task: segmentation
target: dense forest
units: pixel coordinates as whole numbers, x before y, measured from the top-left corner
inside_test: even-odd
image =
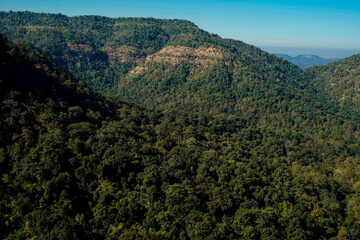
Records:
[[[63,15],[1,12],[0,29],[18,42],[14,44],[1,34],[0,42],[0,239],[360,239],[360,128],[358,98],[354,90],[359,82],[359,55],[321,67],[311,68],[305,71],[286,61],[241,42],[222,38],[202,31],[188,21],[135,18],[114,19],[96,16],[68,17]]]
[[[357,54],[342,60],[322,66],[315,67],[307,69],[307,71],[311,76],[312,81],[311,84],[317,87],[320,91],[324,91],[329,98],[340,103],[340,105],[350,108],[354,111],[360,111],[360,54]]]

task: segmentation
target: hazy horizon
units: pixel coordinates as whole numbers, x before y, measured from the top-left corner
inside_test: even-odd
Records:
[[[257,46],[261,49],[270,53],[275,54],[286,54],[292,57],[295,57],[299,55],[305,55],[307,54],[316,55],[323,58],[328,59],[340,58],[344,58],[360,53],[360,49],[339,49],[317,48],[286,47],[268,46]]]

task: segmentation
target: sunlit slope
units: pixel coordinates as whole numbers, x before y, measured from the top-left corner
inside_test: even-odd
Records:
[[[334,101],[340,102],[339,103],[344,106],[349,107],[359,112],[360,110],[360,54],[357,54],[342,60],[338,61],[322,66],[310,68],[306,71],[312,76],[312,84],[317,87],[321,91],[325,91],[329,97]]]
[[[0,12],[0,31],[14,39],[27,42],[31,46],[51,57],[59,67],[65,69],[87,83],[95,90],[99,90],[150,107],[174,107],[185,110],[213,112],[254,112],[279,111],[292,106],[291,100],[305,97],[310,91],[304,91],[308,84],[300,69],[290,63],[242,42],[223,38],[200,29],[192,23],[184,20],[168,20],[148,18],[110,18],[95,16],[68,17],[60,14],[39,14],[27,12]]]

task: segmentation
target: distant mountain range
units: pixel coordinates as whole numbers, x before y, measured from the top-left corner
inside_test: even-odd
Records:
[[[292,57],[286,54],[274,54],[276,55],[287,60],[296,65],[297,65],[303,69],[313,66],[322,65],[335,61],[340,59],[341,58],[337,58],[329,59],[323,58],[316,55],[308,54],[299,55],[294,57]]]

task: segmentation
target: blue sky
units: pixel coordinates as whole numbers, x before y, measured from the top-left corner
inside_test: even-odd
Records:
[[[271,52],[287,53],[291,55],[314,53],[324,57],[343,57],[360,52],[360,1],[332,0],[302,0],[272,1],[258,0],[252,1],[220,0],[211,0],[207,1],[197,0],[174,1],[152,0],[129,1],[117,0],[103,0],[99,1],[91,0],[84,1],[76,0],[0,0],[0,10],[25,11],[60,13],[72,16],[77,15],[102,15],[112,17],[137,17],[174,18],[190,20],[203,29],[226,38],[238,39]]]

